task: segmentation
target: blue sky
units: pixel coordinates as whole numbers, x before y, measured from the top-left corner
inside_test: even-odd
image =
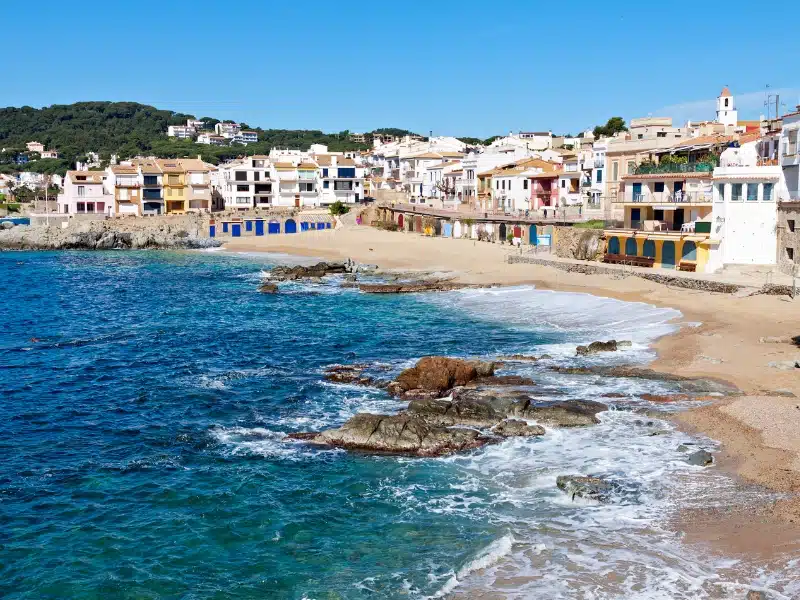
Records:
[[[797,21],[797,0],[770,2],[766,11],[759,2],[727,0],[701,5],[694,2],[564,2],[443,0],[394,2],[240,1],[231,2],[151,0],[67,3],[53,0],[0,2],[6,60],[0,106],[40,106],[84,100],[130,100],[202,116],[236,119],[258,127],[364,131],[379,127],[402,127],[426,134],[487,136],[520,129],[575,133],[612,117],[671,116],[677,120],[713,118],[714,99],[725,84],[736,94],[741,118],[756,118],[764,111],[765,85],[781,92],[785,113],[800,102],[800,52],[795,29],[779,26],[784,20]]]

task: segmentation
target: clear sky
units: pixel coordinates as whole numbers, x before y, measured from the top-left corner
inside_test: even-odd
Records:
[[[400,2],[253,0],[220,1],[8,0],[0,2],[4,55],[0,106],[38,106],[87,100],[131,100],[201,116],[229,118],[260,127],[364,131],[380,127],[407,128],[423,134],[486,136],[520,130],[551,130],[557,133],[577,132],[614,116],[671,116],[677,121],[713,118],[714,99],[726,84],[737,98],[741,120],[764,113],[765,85],[781,92],[784,113],[800,102],[800,54],[797,0],[764,3],[747,0],[718,0],[714,2],[580,2],[407,0]]]

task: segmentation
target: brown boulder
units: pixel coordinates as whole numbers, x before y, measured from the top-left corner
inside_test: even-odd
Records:
[[[611,352],[617,350],[617,344],[616,340],[610,340],[606,342],[596,341],[591,343],[587,346],[579,346],[575,349],[577,354],[582,356],[594,354],[601,352]]]
[[[502,437],[530,437],[545,435],[545,429],[539,425],[529,425],[527,422],[515,419],[509,419],[501,422],[492,429],[493,433]]]
[[[481,376],[487,377],[492,375],[494,371],[494,364],[475,361],[469,361],[444,357],[432,356],[420,359],[415,366],[400,373],[389,388],[390,392],[400,394],[413,390],[423,390],[440,394],[456,386],[463,386]]]

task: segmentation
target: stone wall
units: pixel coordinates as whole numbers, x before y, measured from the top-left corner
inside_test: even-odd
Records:
[[[622,271],[621,269],[594,263],[567,263],[521,255],[511,255],[507,258],[509,263],[523,263],[543,265],[568,272],[575,272],[583,274],[596,274],[609,275],[618,277],[623,274],[630,275],[665,285],[676,287],[720,293],[732,294],[742,290],[741,286],[720,282],[688,277],[680,277],[671,275],[667,272]],[[776,293],[777,290],[763,290],[762,293]]]
[[[778,220],[777,227],[778,249],[777,263],[779,271],[792,275],[795,268],[800,276],[800,203],[793,202],[791,203],[779,203],[778,208]]]
[[[554,228],[554,252],[558,257],[582,260],[596,260],[605,253],[605,243],[602,230],[558,226]]]

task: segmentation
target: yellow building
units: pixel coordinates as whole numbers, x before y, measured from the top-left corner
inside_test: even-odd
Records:
[[[165,206],[167,214],[174,213],[182,214],[186,212],[187,191],[186,178],[186,172],[178,159],[160,159],[158,163],[163,173],[163,186]]]

